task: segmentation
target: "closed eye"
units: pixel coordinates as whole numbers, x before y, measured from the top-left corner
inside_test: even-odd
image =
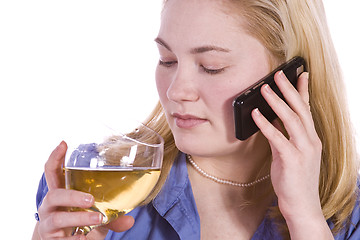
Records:
[[[201,67],[203,70],[205,72],[211,75],[218,74],[224,71],[225,70],[225,66],[224,68],[212,69],[207,68],[201,65]]]
[[[177,64],[177,61],[165,61],[159,60],[159,65],[162,66],[167,67],[171,67],[176,64]]]

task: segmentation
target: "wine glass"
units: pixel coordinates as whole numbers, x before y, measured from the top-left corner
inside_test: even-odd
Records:
[[[65,159],[65,181],[66,189],[71,189],[89,193],[94,196],[95,202],[90,209],[71,208],[70,211],[92,211],[99,212],[104,216],[101,225],[107,224],[118,217],[129,212],[146,199],[153,189],[159,179],[163,156],[163,151],[164,141],[160,135],[148,127],[143,124],[139,124],[134,130],[125,133],[110,127],[106,126],[101,130],[97,129],[93,126],[80,134],[69,144]],[[79,226],[74,228],[73,235],[84,234],[88,234],[91,230],[98,226]]]

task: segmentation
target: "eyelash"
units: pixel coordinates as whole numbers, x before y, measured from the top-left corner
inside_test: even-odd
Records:
[[[201,67],[203,70],[205,72],[211,75],[219,74],[220,73],[224,71],[225,69],[226,68],[212,69],[205,68],[205,67],[201,65]]]
[[[224,71],[225,70],[225,66],[224,68],[214,69],[210,69],[206,68],[202,65],[200,66],[205,73],[212,75],[218,74]],[[159,65],[162,66],[169,68],[173,66],[173,65],[177,63],[177,61],[165,61],[159,60]]]
[[[169,68],[170,67],[177,63],[177,61],[165,61],[159,60],[159,65],[162,66]]]

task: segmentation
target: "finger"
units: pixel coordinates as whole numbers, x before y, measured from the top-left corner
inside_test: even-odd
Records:
[[[308,72],[304,72],[299,76],[297,85],[297,89],[300,95],[305,103],[309,104],[309,95],[308,86],[309,80],[308,82],[309,74]]]
[[[63,140],[54,150],[51,154],[48,160],[45,165],[45,175],[47,183],[49,190],[56,188],[64,187],[64,179],[62,165],[64,161],[64,158],[66,153],[67,147],[66,143]]]
[[[94,203],[94,197],[90,194],[74,190],[60,189],[55,189],[48,192],[44,199],[43,203],[39,209],[40,220],[42,220],[42,216],[47,215],[53,211],[57,210],[60,207],[71,207],[86,208],[90,208]]]
[[[57,232],[62,229],[65,233],[65,228],[69,228],[81,226],[93,226],[101,224],[102,218],[102,214],[98,212],[90,212],[82,211],[74,212],[70,212],[58,211],[60,212],[55,212],[48,217],[49,218],[44,219],[39,227],[39,231],[45,231],[49,233],[53,233]]]
[[[280,71],[275,74],[275,81],[280,90],[284,96],[287,102],[291,108],[296,114],[300,119],[304,126],[307,134],[313,137],[317,137],[312,117],[309,106],[308,99],[309,98],[307,89],[307,78],[306,80],[307,74],[303,74],[298,85],[300,85],[300,92],[296,90],[286,77],[282,71]],[[306,91],[307,93],[303,93]]]
[[[258,108],[257,108],[253,110],[251,114],[254,121],[263,134],[273,146],[277,149],[293,149],[293,145],[289,143],[288,139],[284,136],[284,134],[280,132],[277,128],[266,119],[259,110]]]
[[[295,88],[290,82],[287,78],[283,71],[280,71],[276,73],[274,77],[276,84],[285,98],[290,107],[297,113],[299,114],[304,112],[308,113],[307,102],[305,102],[301,95],[299,91],[295,89]],[[305,89],[301,89],[302,93]],[[301,87],[305,87],[302,84]]]
[[[303,124],[300,118],[282,99],[271,89],[269,85],[265,84],[265,85],[261,87],[261,93],[264,98],[283,123],[290,138],[294,140],[296,144],[302,142],[307,139],[307,134],[303,132],[305,132]]]

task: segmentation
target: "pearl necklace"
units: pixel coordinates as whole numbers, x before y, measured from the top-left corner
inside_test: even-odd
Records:
[[[197,171],[202,175],[207,178],[208,178],[213,181],[221,184],[230,185],[238,187],[250,187],[255,185],[258,183],[262,182],[270,177],[270,174],[267,175],[252,182],[248,183],[241,183],[229,180],[223,179],[218,178],[207,173],[198,166],[194,161],[190,155],[186,155],[187,157],[187,159],[195,169]]]

